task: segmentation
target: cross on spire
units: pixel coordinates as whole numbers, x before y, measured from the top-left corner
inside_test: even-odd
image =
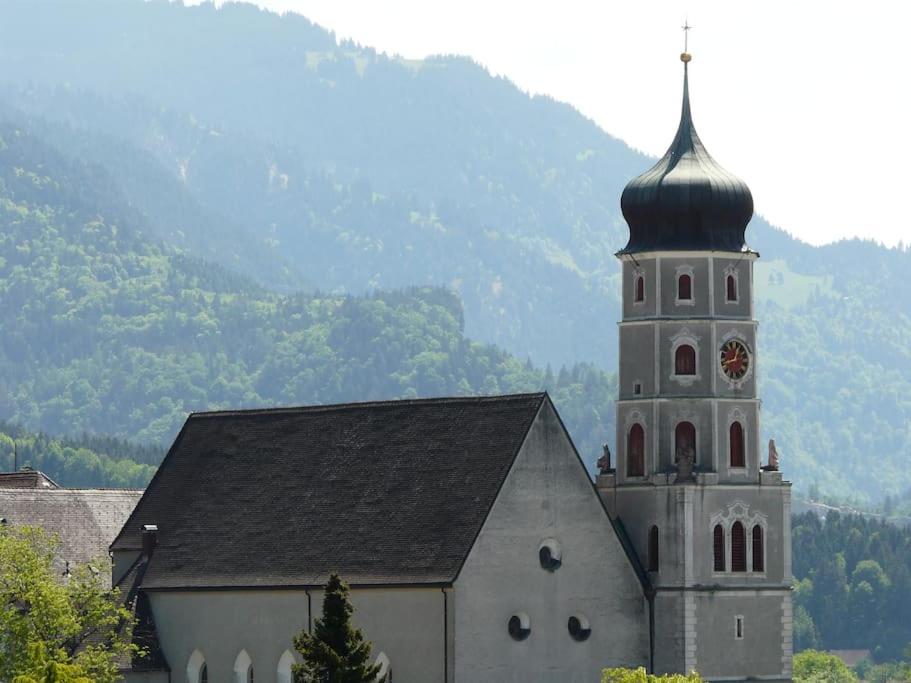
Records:
[[[684,24],[681,28],[684,33],[685,42],[684,53],[688,52],[688,33],[693,27],[688,24],[688,19],[686,19]]]

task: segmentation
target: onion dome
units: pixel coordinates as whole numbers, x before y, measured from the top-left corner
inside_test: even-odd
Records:
[[[630,181],[622,193],[621,208],[630,230],[629,242],[621,253],[651,250],[699,250],[742,251],[746,249],[745,230],[754,210],[751,191],[744,182],[721,167],[709,154],[697,135],[691,116],[688,85],[688,64],[691,55],[684,53],[680,56],[684,64],[684,86],[681,118],[675,138],[664,156],[649,170]]]

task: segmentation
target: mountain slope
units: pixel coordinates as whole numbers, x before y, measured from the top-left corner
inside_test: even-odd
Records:
[[[614,381],[601,371],[579,364],[555,377],[494,348],[464,338],[461,306],[449,291],[429,288],[375,294],[369,297],[274,294],[229,271],[181,255],[145,236],[142,219],[122,198],[104,169],[71,159],[19,128],[0,125],[0,312],[4,333],[0,339],[0,413],[15,421],[57,433],[101,433],[158,445],[171,441],[190,410],[336,402],[396,397],[513,392],[550,388],[582,452],[592,460],[611,427]]]
[[[563,104],[526,94],[467,60],[449,57],[409,62],[344,42],[300,17],[275,15],[244,5],[184,7],[177,3],[100,0],[12,0],[0,6],[0,67],[8,116],[72,156],[109,168],[109,176],[149,233],[193,256],[217,261],[268,288],[357,293],[413,285],[450,287],[462,298],[466,333],[542,365],[586,360],[612,371],[616,366],[619,281],[613,253],[626,242],[618,199],[624,183],[651,163]],[[911,328],[907,253],[854,241],[813,249],[756,218],[747,240],[762,253],[757,280],[765,438],[776,437],[788,473],[804,491],[815,483],[830,494],[875,497],[911,487],[907,467],[911,359],[903,342]]]

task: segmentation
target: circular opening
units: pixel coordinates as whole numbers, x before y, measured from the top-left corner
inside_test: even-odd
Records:
[[[569,618],[568,623],[568,631],[573,639],[580,642],[588,639],[591,633],[590,625],[585,617],[577,616],[574,615]]]
[[[511,617],[508,622],[508,631],[510,635],[514,640],[521,641],[525,640],[531,633],[530,623],[527,615],[521,614],[516,614]]]
[[[547,539],[541,543],[539,550],[539,561],[542,568],[549,571],[554,571],[560,567],[562,562],[562,553],[559,543],[554,539]]]

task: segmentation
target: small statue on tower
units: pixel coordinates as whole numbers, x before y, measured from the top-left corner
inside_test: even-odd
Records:
[[[779,456],[774,439],[770,439],[768,446],[768,464],[761,469],[764,471],[779,471]]]
[[[603,449],[602,456],[597,461],[596,465],[599,471],[599,474],[605,475],[614,473],[615,469],[611,467],[611,455],[609,446],[606,442],[602,447]]]
[[[677,466],[677,473],[675,483],[688,482],[694,481],[695,451],[692,445],[688,442],[683,442],[677,449],[675,456],[675,462]]]

